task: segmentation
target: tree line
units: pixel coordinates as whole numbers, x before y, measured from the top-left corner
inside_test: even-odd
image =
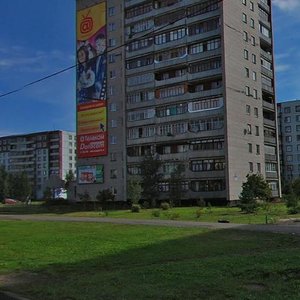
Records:
[[[15,173],[8,173],[3,166],[0,165],[0,202],[4,201],[5,198],[11,198],[22,201],[26,201],[27,198],[31,196],[32,191],[32,187],[29,179],[26,173],[25,172]]]

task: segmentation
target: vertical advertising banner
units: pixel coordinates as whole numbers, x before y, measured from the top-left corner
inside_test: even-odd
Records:
[[[106,78],[107,74],[106,43],[106,3],[101,3],[77,12],[77,94],[77,100],[76,104],[77,110],[77,154],[78,158],[84,158],[102,156],[107,155],[107,126],[106,116],[107,112],[106,95]]]

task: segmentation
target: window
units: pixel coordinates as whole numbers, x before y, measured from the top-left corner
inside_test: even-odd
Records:
[[[246,0],[242,0],[242,4],[246,6],[247,5]]]
[[[117,169],[111,169],[110,172],[110,178],[112,179],[116,179],[117,177]]]
[[[285,126],[285,131],[286,133],[290,133],[291,131],[291,126]]]
[[[112,79],[116,77],[116,70],[112,70],[109,72],[109,76],[111,80]]]
[[[245,92],[246,96],[250,96],[250,87],[248,86],[245,87]]]
[[[253,11],[254,11],[254,4],[251,0],[250,2],[250,10]]]
[[[256,44],[256,40],[254,36],[251,36],[251,43],[254,47]]]
[[[116,30],[116,24],[114,23],[109,23],[108,26],[108,31],[110,31],[111,32]]]
[[[110,103],[109,105],[109,109],[112,113],[113,112],[117,111],[117,107],[116,103]]]
[[[255,89],[253,89],[253,98],[256,99],[258,98],[258,91]]]
[[[261,173],[261,164],[259,163],[257,163],[257,173]]]
[[[245,77],[248,78],[249,78],[249,70],[246,66],[245,68]]]
[[[298,105],[299,106],[295,106],[295,112],[300,112],[300,106]]]
[[[255,65],[256,63],[256,55],[254,54],[252,54],[252,61]]]
[[[250,143],[248,143],[248,152],[251,153],[252,153],[252,144]]]
[[[108,46],[111,47],[112,47],[116,46],[116,40],[114,38],[110,38],[108,41]]]
[[[115,61],[115,54],[109,54],[108,57],[108,62],[110,63],[114,63]]]
[[[287,147],[286,145],[286,152],[292,152],[293,146],[292,145],[288,145]]]
[[[248,134],[252,134],[252,128],[251,124],[247,124],[247,132]]]
[[[286,157],[286,161],[290,162],[293,161],[293,156],[291,155],[287,155]]]
[[[284,118],[284,123],[290,123],[291,121],[291,117],[289,116],[285,117]]]
[[[117,144],[117,140],[116,136],[111,135],[110,138],[110,144]]]
[[[253,162],[249,162],[249,172],[252,173],[253,171]]]
[[[251,109],[250,105],[246,105],[246,114],[250,115]]]
[[[259,126],[255,126],[255,135],[258,136],[259,136]]]
[[[112,128],[116,128],[117,126],[117,120],[112,119],[111,122],[111,126]]]
[[[296,125],[296,131],[300,131],[300,125]]]
[[[243,33],[243,37],[244,41],[248,41],[248,34],[245,30]]]
[[[255,23],[254,19],[251,18],[250,21],[250,27],[255,28]]]
[[[256,155],[260,155],[260,145],[256,145]]]
[[[110,161],[116,161],[117,159],[117,153],[115,152],[111,152],[110,155]]]
[[[296,115],[296,122],[299,122],[300,120],[300,115]]]
[[[114,16],[116,12],[115,7],[109,7],[108,10],[108,15],[110,16]]]
[[[284,109],[284,113],[291,113],[291,108],[289,107],[285,107]],[[300,116],[299,115],[299,117],[300,117]]]
[[[244,12],[242,15],[242,21],[245,23],[247,23],[247,16]]]
[[[255,117],[258,117],[258,108],[256,106],[254,109],[254,113]]]
[[[244,57],[247,61],[249,58],[249,54],[248,50],[244,49]]]
[[[257,79],[257,74],[254,70],[252,73],[252,78],[255,82]]]
[[[292,136],[286,136],[285,139],[286,143],[288,143],[292,142]]]

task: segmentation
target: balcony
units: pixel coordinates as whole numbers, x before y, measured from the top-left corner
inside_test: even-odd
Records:
[[[269,93],[274,94],[274,88],[271,86],[264,84],[262,84],[262,90]]]
[[[275,121],[276,120],[272,120],[265,118],[263,120],[264,125],[266,125],[270,127],[275,127],[276,126]]]
[[[275,145],[276,143],[276,138],[274,137],[267,137],[269,136],[266,137],[265,135],[264,139],[264,143],[271,144]]]
[[[270,13],[270,6],[265,3],[263,2],[265,1],[259,0],[258,3],[266,12]]]
[[[269,45],[272,45],[272,39],[271,38],[266,36],[261,33],[259,33],[260,39],[261,39],[266,43]]]
[[[145,0],[125,0],[125,8],[139,4],[145,2]]]
[[[266,76],[272,79],[273,79],[273,71],[270,70],[265,68],[266,67],[261,66],[261,73]]]
[[[265,108],[274,112],[275,110],[275,104],[274,103],[270,103],[266,101],[263,101],[263,108]]]
[[[271,62],[273,61],[273,57],[271,53],[267,52],[262,49],[261,50],[261,57]]]

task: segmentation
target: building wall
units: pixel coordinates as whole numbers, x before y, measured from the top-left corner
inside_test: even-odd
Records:
[[[125,149],[125,122],[124,118],[125,106],[124,65],[124,47],[121,45],[124,43],[123,36],[123,2],[115,0],[106,1],[107,51],[107,121],[108,143],[108,154],[104,156],[93,157],[89,158],[81,158],[76,161],[78,166],[84,166],[103,165],[104,171],[104,182],[95,184],[78,184],[73,192],[76,200],[79,201],[79,195],[87,191],[93,200],[100,190],[109,189],[115,194],[115,200],[124,200],[126,194]],[[93,6],[104,1],[77,0],[77,11]]]
[[[38,199],[42,198],[50,176],[54,175],[61,179],[64,179],[65,171],[68,170],[72,170],[76,175],[75,156],[75,134],[71,132],[57,131],[49,131],[45,132],[40,132],[29,134],[19,135],[0,137],[0,163],[5,165],[7,172],[16,173],[25,171],[33,186],[33,196]],[[72,136],[74,142],[72,145],[64,143],[62,137]],[[72,168],[67,168],[67,166],[71,167],[69,164],[69,156],[63,155],[63,153],[68,153],[69,151],[73,152]],[[60,146],[64,144],[64,149]],[[65,169],[61,168],[65,165]]]
[[[300,100],[295,100],[291,101],[282,102],[277,104],[278,110],[278,116],[279,130],[281,145],[281,153],[282,176],[282,180],[287,183],[294,180],[300,176]]]
[[[273,196],[280,196],[280,181],[278,157],[278,141],[276,125],[276,118],[271,11],[270,1],[255,0],[251,1],[160,1],[128,0],[123,3],[115,0],[107,2],[107,25],[115,22],[117,30],[108,31],[108,41],[115,38],[116,44],[110,49],[118,52],[116,62],[108,65],[108,107],[113,106],[113,111],[108,111],[108,136],[117,140],[117,144],[109,144],[109,156],[92,159],[79,160],[78,165],[100,162],[105,166],[105,181],[102,185],[77,186],[81,193],[85,188],[94,194],[101,188],[117,189],[118,200],[126,200],[126,179],[140,174],[140,164],[145,154],[150,152],[157,153],[163,165],[160,171],[165,175],[160,185],[161,198],[168,198],[168,181],[172,170],[181,163],[185,168],[183,185],[186,190],[185,197],[196,199],[200,197],[218,202],[238,200],[242,185],[248,173],[261,173],[273,185]],[[94,5],[96,1],[78,0],[77,10]],[[111,155],[118,159],[110,161]],[[276,170],[268,171],[274,165]],[[115,13],[111,16],[112,6]]]

